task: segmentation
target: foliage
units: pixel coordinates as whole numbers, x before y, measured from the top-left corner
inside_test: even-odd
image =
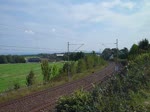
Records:
[[[108,48],[104,49],[104,51],[102,53],[102,57],[106,60],[112,60],[116,58],[117,58],[117,52],[118,54],[118,58],[123,59],[127,59],[128,58],[128,54],[129,52],[127,48],[126,47],[120,50],[115,48],[112,49]]]
[[[85,54],[82,52],[72,52],[70,53],[69,54],[69,60],[72,61],[78,61],[80,59],[84,58]],[[67,52],[64,56],[64,60],[68,60],[68,55]]]
[[[146,39],[144,39],[140,41],[138,45],[139,47],[139,49],[147,51],[149,48],[149,41]]]
[[[76,62],[72,61],[73,62],[66,62],[63,67],[62,69],[63,73],[63,74],[67,74],[68,73],[68,69],[70,73],[73,74],[77,73],[77,67]]]
[[[57,103],[59,104],[56,106],[57,110],[57,112],[87,112],[89,111],[89,107],[90,105],[92,106],[91,104],[92,98],[89,93],[82,90],[78,90],[80,91],[76,91],[71,97],[69,95],[69,97],[67,96],[61,97]]]
[[[119,52],[119,58],[122,59],[127,59],[128,58],[128,54],[129,52],[127,48],[123,48],[125,49],[121,49]]]
[[[105,63],[105,62],[101,57],[97,56],[95,52],[93,52],[85,56],[83,57],[85,58],[80,59],[77,61],[73,61],[68,63],[68,62],[65,63],[62,70],[64,74],[67,74],[68,70],[69,70],[69,71],[72,75],[76,73],[81,73],[89,69],[91,69],[98,66],[106,64]]]
[[[114,76],[106,82],[101,84],[97,86],[96,85],[92,92],[86,92],[82,90],[79,91],[70,96],[61,97],[58,101],[56,106],[57,112],[149,112],[141,102],[138,101],[142,98],[146,98],[147,97],[142,91],[142,89],[149,89],[150,87],[150,54],[144,54],[139,56],[133,61],[131,61],[129,66],[128,67],[127,72],[123,72],[125,73]]]
[[[14,89],[17,90],[21,87],[20,86],[18,82],[15,82],[14,85]]]
[[[52,67],[51,72],[51,77],[49,78],[54,78],[54,77],[59,75],[60,72],[58,67],[55,63],[53,66],[50,67]]]
[[[0,58],[0,64],[7,63],[8,63],[7,58],[3,55],[1,55]]]
[[[77,66],[76,62],[71,62],[70,65],[70,72],[71,74],[75,74],[77,72],[77,68],[76,64]]]
[[[63,71],[62,69],[63,73],[67,73],[68,69],[68,65],[69,67],[68,63],[69,64],[68,62],[64,64],[63,67]]]
[[[137,56],[141,54],[150,52],[150,45],[148,40],[146,39],[141,40],[138,44],[139,45],[133,44],[132,46],[129,53],[129,58],[130,60],[134,60]]]
[[[26,80],[27,81],[26,84],[28,86],[30,86],[34,84],[35,82],[35,75],[33,71],[31,70],[29,74],[27,75]]]
[[[80,59],[83,59],[85,55],[83,52],[78,52],[76,53],[70,53],[69,58],[71,61],[76,61]]]
[[[49,66],[49,64],[48,60],[42,60],[41,66],[43,77],[44,84],[45,83],[46,83],[50,80],[51,74],[51,69],[53,68]]]
[[[108,48],[104,49],[104,51],[102,53],[102,57],[106,60],[108,60],[112,54],[112,50],[109,48]]]
[[[138,48],[139,50],[138,45],[134,44],[133,44],[130,50],[130,54],[136,55],[140,52],[139,51]]]
[[[84,60],[82,59],[81,58],[78,62],[77,69],[77,73],[80,73],[86,70],[86,65]]]
[[[0,55],[0,64],[11,63],[25,63],[26,62],[24,57],[23,56],[11,55]]]
[[[89,55],[87,56],[86,56],[84,60],[85,60],[87,70],[88,69],[90,69],[94,67],[94,60],[93,56]]]

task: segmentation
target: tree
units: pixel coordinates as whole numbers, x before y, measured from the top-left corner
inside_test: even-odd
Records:
[[[0,64],[4,64],[8,62],[6,56],[2,55],[0,57]]]
[[[84,58],[85,54],[82,52],[73,53],[75,52],[69,54],[69,59],[72,61],[76,61],[80,59]],[[67,57],[66,56],[66,58],[67,58]]]
[[[83,59],[85,55],[83,52],[77,52],[75,57],[75,61],[80,60],[78,59]]]
[[[67,73],[68,69],[68,66],[71,66],[67,64],[69,64],[67,61],[63,66],[63,70],[62,68],[63,73]]]
[[[83,59],[80,59],[78,62],[77,69],[77,73],[80,73],[84,71],[85,69],[86,71],[86,67],[85,62]]]
[[[14,63],[25,63],[26,62],[24,57],[22,56],[14,55],[13,57]]]
[[[120,50],[119,53],[119,58],[123,59],[127,59],[128,58],[128,54],[129,52],[127,48],[125,46],[125,48]]]
[[[139,42],[138,47],[139,45],[139,49],[147,51],[149,48],[149,41],[147,39],[143,39],[143,40]]]
[[[43,77],[44,84],[45,83],[47,83],[50,79],[51,71],[51,67],[49,67],[49,65],[48,60],[42,60],[41,66]]]
[[[110,56],[113,54],[111,49],[109,48],[105,48],[107,49],[104,49],[103,53],[102,51],[102,56],[105,60],[109,60]]]
[[[15,82],[14,85],[14,89],[17,90],[20,88],[20,84],[17,82]]]
[[[6,56],[8,63],[13,63],[13,59],[11,55],[8,55]]]
[[[87,55],[84,60],[86,65],[86,68],[89,69],[93,68],[94,64],[94,60],[92,56],[91,55]]]
[[[129,54],[132,55],[136,55],[140,52],[139,51],[138,45],[134,44],[133,44],[130,50]]]
[[[27,75],[26,80],[27,81],[26,84],[28,86],[30,86],[34,84],[35,82],[35,75],[33,71],[31,70],[29,74]]]
[[[72,74],[76,73],[76,62],[71,62],[70,65],[70,73]]]
[[[54,64],[52,67],[51,73],[51,77],[49,78],[51,78],[55,77],[58,73],[59,72],[57,66]]]

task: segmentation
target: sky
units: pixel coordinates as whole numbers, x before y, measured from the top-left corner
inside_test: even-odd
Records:
[[[126,47],[130,49],[131,45],[135,43],[137,44],[140,40],[146,38],[150,41],[150,0],[0,0],[0,54],[31,53],[38,53],[61,52],[67,52],[67,42],[71,43],[69,44],[70,51],[101,51],[105,48],[108,47],[112,48],[116,47],[115,43],[117,38],[119,41],[119,49]],[[81,44],[85,44],[81,47],[80,46]]]

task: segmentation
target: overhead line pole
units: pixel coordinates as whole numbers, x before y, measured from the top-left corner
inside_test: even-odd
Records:
[[[116,58],[116,62],[115,71],[118,72],[118,39],[116,39],[116,43],[114,44],[116,44],[116,48],[117,52],[116,53],[117,57]]]
[[[69,41],[67,45],[68,55],[68,72],[67,70],[68,74],[68,78],[70,82],[70,78],[69,69],[69,44],[70,46]]]
[[[75,50],[73,51],[76,51],[84,45],[85,44],[70,44],[68,41],[67,45],[67,49],[68,61],[68,67],[67,71],[69,82],[71,78],[70,73],[70,68],[69,64],[70,58],[69,60],[70,49],[70,45],[81,45]]]

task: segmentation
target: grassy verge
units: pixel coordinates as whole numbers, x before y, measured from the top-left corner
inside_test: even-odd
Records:
[[[56,78],[51,80],[50,83],[46,84],[47,85],[39,84],[33,85],[33,86],[29,88],[25,87],[18,90],[9,91],[4,93],[1,93],[0,96],[0,102],[5,102],[9,100],[20,98],[22,97],[38,91],[41,91],[48,88],[53,87],[64,84],[68,82],[68,77],[67,75],[64,75],[60,76]],[[102,66],[98,66],[96,67],[83,72],[83,73],[74,74],[71,79],[70,81],[78,80],[79,79],[87,76],[92,74],[93,72],[97,72],[101,70],[106,66],[108,65],[106,64]]]

